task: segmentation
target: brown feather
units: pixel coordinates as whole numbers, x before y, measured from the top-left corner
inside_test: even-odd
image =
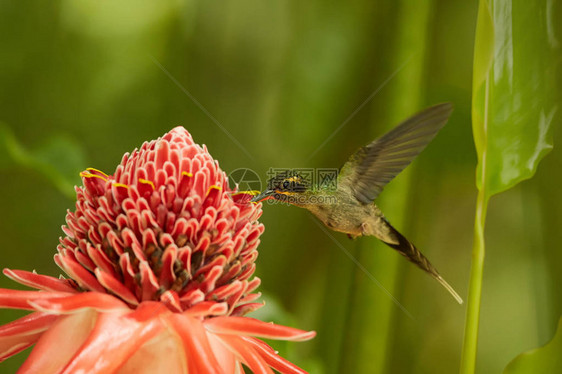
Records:
[[[345,184],[350,188],[356,198],[363,203],[371,203],[380,193],[386,184],[390,181],[412,162],[415,157],[420,153],[435,136],[440,129],[445,125],[453,109],[452,104],[445,103],[433,106],[417,114],[403,122],[386,134],[360,149],[354,154],[350,158],[341,169],[338,183]]]

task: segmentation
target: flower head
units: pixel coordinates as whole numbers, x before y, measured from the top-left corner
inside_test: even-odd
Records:
[[[187,131],[179,126],[157,140],[142,144],[141,148],[125,155],[112,176],[95,169],[88,169],[81,174],[84,186],[76,188],[77,197],[76,210],[68,212],[55,261],[70,278],[60,279],[29,272],[5,269],[4,274],[16,281],[41,291],[0,290],[0,307],[33,310],[32,314],[0,327],[0,359],[5,359],[34,344],[34,349],[20,371],[27,372],[151,373],[167,371],[171,373],[221,373],[242,372],[242,362],[255,372],[269,373],[272,367],[281,372],[303,372],[299,368],[278,356],[269,346],[255,337],[301,340],[311,339],[315,333],[267,323],[243,315],[263,305],[254,301],[260,296],[253,292],[259,284],[259,278],[252,278],[262,226],[257,220],[261,214],[261,205],[249,203],[251,195],[229,190],[227,178],[205,147],[195,144]]]

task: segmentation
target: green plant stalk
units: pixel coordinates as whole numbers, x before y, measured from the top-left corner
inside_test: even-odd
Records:
[[[463,346],[460,368],[460,374],[473,374],[475,371],[477,351],[482,285],[485,254],[485,241],[484,234],[485,222],[489,197],[487,192],[486,177],[487,142],[488,112],[488,106],[490,93],[489,74],[485,81],[484,104],[484,131],[483,136],[484,146],[480,162],[482,166],[480,170],[481,183],[478,190],[475,218],[472,257],[467,306]]]
[[[478,156],[477,180],[478,194],[476,208],[474,242],[463,348],[460,369],[461,374],[471,374],[475,372],[485,248],[484,237],[484,226],[488,201],[491,196],[509,189],[521,181],[533,177],[540,160],[552,149],[551,129],[560,100],[560,91],[553,76],[559,70],[560,52],[558,42],[551,37],[554,33],[550,26],[556,13],[547,0],[531,2],[502,0],[480,0],[476,32],[473,74],[472,109],[473,135]]]
[[[475,217],[473,246],[465,325],[463,346],[460,365],[460,374],[471,374],[475,373],[477,351],[484,262],[485,256],[485,243],[484,232],[487,207],[490,195],[487,189],[487,178],[488,136],[489,116],[491,93],[490,79],[493,73],[492,54],[485,51],[491,52],[493,48],[482,48],[482,46],[492,46],[494,43],[486,45],[487,38],[494,30],[488,27],[493,24],[490,19],[486,0],[480,0],[479,4],[478,21],[476,33],[472,102],[472,112],[473,128],[476,146],[480,145],[480,151],[476,176],[476,184],[478,188]],[[477,108],[479,104],[479,95],[483,95],[483,108],[482,116],[479,115]],[[473,125],[479,121],[482,125],[482,130],[477,132],[478,126]],[[480,90],[483,84],[483,94]]]
[[[484,231],[487,208],[489,198],[483,190],[479,190],[477,198],[476,211],[474,229],[474,240],[472,254],[472,260],[470,276],[464,339],[460,370],[460,374],[470,374],[475,372],[478,338],[479,320],[481,300],[483,272],[485,253],[485,246]]]
[[[484,148],[482,158],[481,179],[482,183],[478,191],[475,218],[472,257],[468,296],[466,320],[465,325],[464,338],[460,369],[460,374],[471,374],[475,372],[478,340],[479,323],[482,287],[485,252],[485,241],[484,234],[485,222],[489,197],[486,191],[486,148]],[[487,103],[489,92],[489,82],[487,79],[485,93]],[[486,104],[485,113],[485,122],[484,126],[486,129],[488,120]]]

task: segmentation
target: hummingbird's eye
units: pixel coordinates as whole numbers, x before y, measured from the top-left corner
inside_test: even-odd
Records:
[[[282,186],[283,186],[284,189],[288,189],[290,185],[290,182],[286,180],[287,181],[284,181]]]

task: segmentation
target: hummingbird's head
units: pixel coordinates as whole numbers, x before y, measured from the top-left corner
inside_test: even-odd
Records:
[[[304,193],[310,188],[310,184],[298,174],[292,174],[285,172],[277,175],[269,180],[267,189],[252,199],[251,202],[257,202],[269,199],[273,199],[285,202],[292,202],[290,197],[295,197]]]

